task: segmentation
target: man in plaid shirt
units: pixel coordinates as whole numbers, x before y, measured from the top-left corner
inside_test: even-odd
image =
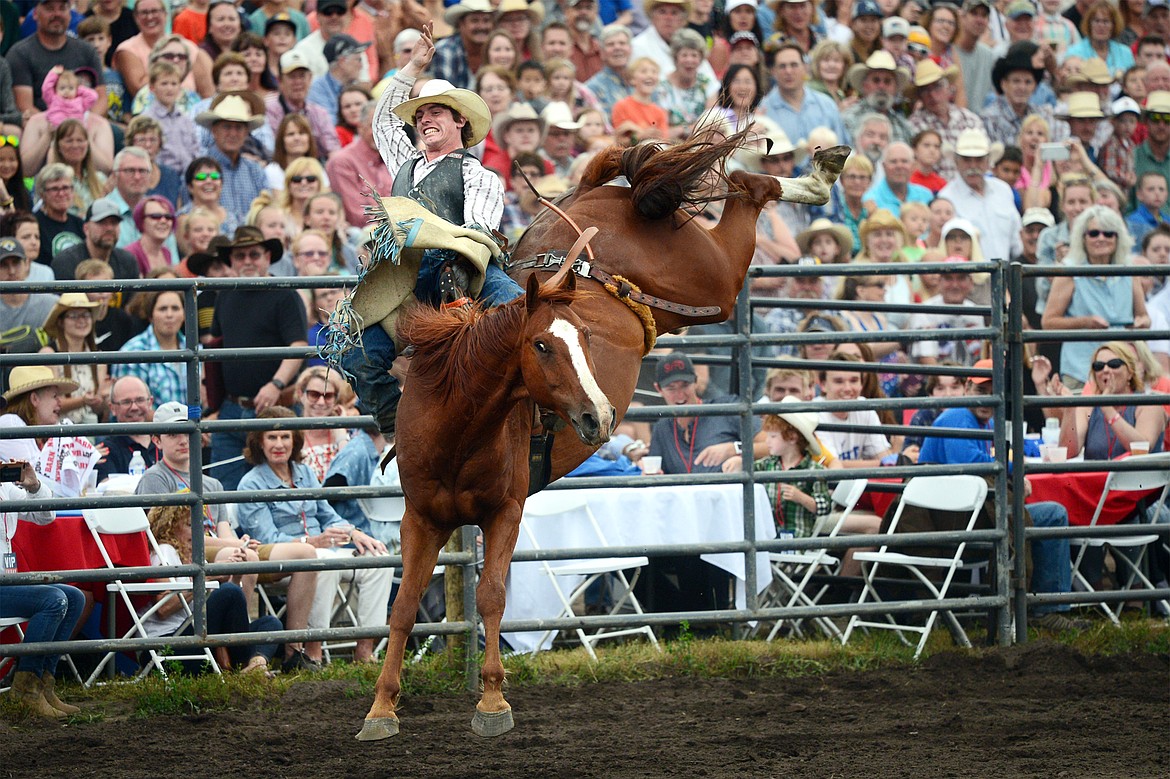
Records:
[[[444,19],[455,28],[456,33],[436,42],[434,51],[432,70],[435,77],[449,82],[457,88],[475,89],[474,76],[483,63],[483,48],[492,29],[495,12],[488,0],[462,0],[446,9]]]

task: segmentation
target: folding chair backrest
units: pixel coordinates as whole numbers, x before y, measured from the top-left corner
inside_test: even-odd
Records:
[[[529,538],[537,548],[555,548],[559,546],[606,546],[607,542],[594,515],[584,497],[570,490],[541,492],[527,499],[524,508],[524,520],[522,524]]]
[[[1170,458],[1157,458],[1163,467],[1157,470],[1127,471],[1114,471],[1109,473],[1089,526],[1096,526],[1110,494],[1114,492],[1128,492],[1154,490],[1162,486],[1163,490],[1156,503],[1161,504],[1165,499],[1170,486]]]
[[[906,484],[902,497],[902,503],[932,510],[961,512],[972,511],[982,508],[988,489],[986,480],[979,476],[955,475],[953,476],[933,476],[912,478]]]
[[[831,499],[832,503],[843,507],[840,515],[830,531],[829,537],[836,537],[859,501],[868,485],[868,479],[855,479],[838,482],[832,493]]]
[[[145,510],[139,507],[120,507],[118,508],[96,508],[86,509],[82,512],[98,550],[102,556],[107,568],[118,567],[113,563],[101,535],[126,535],[146,531],[149,541],[151,551],[157,553],[156,544],[153,536],[150,532],[149,523]]]

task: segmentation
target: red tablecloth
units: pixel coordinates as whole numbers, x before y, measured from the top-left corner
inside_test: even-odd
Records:
[[[21,522],[12,544],[18,563],[18,571],[39,571],[95,569],[107,567],[83,517],[78,513],[61,512],[53,523],[41,526],[28,522]],[[149,546],[144,532],[123,535],[104,535],[105,545],[114,565],[127,567],[150,566]],[[95,602],[105,604],[107,593],[104,582],[83,582],[75,585],[93,594]],[[4,631],[3,642],[17,641],[16,631]],[[119,628],[123,619],[129,625],[129,619],[121,614]]]
[[[1026,503],[1053,501],[1062,504],[1068,510],[1070,526],[1086,526],[1090,524],[1107,478],[1107,472],[1086,472],[1072,474],[1032,474],[1027,477],[1032,487],[1032,494],[1026,499]],[[1108,498],[1098,521],[1100,525],[1115,525],[1131,516],[1141,499],[1159,493],[1162,487],[1138,492],[1112,492]]]
[[[1027,504],[1047,501],[1058,502],[1068,510],[1070,526],[1089,526],[1107,479],[1107,472],[1087,472],[1073,474],[1030,474],[1026,477],[1031,484],[1032,492],[1026,500]],[[1098,521],[1102,525],[1113,525],[1125,520],[1133,513],[1139,501],[1160,491],[1160,487],[1146,491],[1134,492],[1115,492],[1111,494]],[[881,492],[867,489],[859,503],[859,509],[872,511],[880,516],[884,516],[889,507],[898,497],[897,493]],[[897,480],[870,480],[887,483]]]

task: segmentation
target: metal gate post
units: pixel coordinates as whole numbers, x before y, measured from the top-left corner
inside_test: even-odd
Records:
[[[739,397],[749,405],[740,414],[740,440],[742,444],[741,466],[748,476],[743,486],[743,507],[744,539],[748,541],[749,548],[745,552],[745,605],[750,612],[758,609],[756,559],[755,513],[754,450],[754,428],[751,404],[754,399],[754,389],[751,347],[751,325],[750,282],[746,280],[737,298],[735,310],[736,324],[736,333],[746,338],[732,351],[739,354],[737,363],[739,384]],[[737,637],[741,632],[741,623],[734,623]]]
[[[1008,525],[1008,506],[1007,499],[1008,479],[1005,465],[1008,449],[1006,410],[1008,387],[1007,380],[1010,374],[1013,387],[1019,374],[1019,366],[1013,361],[1012,354],[1005,349],[1005,274],[1006,262],[1001,262],[991,277],[991,312],[992,326],[997,333],[993,341],[993,377],[992,382],[993,396],[1000,401],[999,412],[994,415],[994,444],[998,466],[995,477],[995,528],[1004,534],[995,542],[996,578],[995,587],[997,595],[1004,596],[1008,592],[1010,584],[1008,569],[1010,558],[1006,533]],[[996,626],[997,642],[1005,643],[1011,617],[1007,603],[996,609]]]
[[[1008,362],[1017,367],[1012,376],[1012,423],[1014,430],[1011,463],[1013,492],[1010,510],[1012,542],[1015,552],[1012,574],[1012,592],[1015,620],[1015,642],[1025,642],[1027,637],[1027,597],[1028,587],[1026,567],[1025,513],[1024,502],[1025,490],[1023,373],[1028,367],[1023,340],[1023,282],[1022,263],[1011,263],[1009,275],[1010,291],[1008,326]],[[1001,639],[1001,644],[1009,643]]]
[[[203,498],[202,453],[202,441],[198,421],[190,435],[189,490],[196,500],[190,508],[192,548],[192,562],[200,568],[193,577],[193,589],[194,601],[192,605],[194,635],[205,638],[207,634],[206,621],[206,599],[204,566],[206,565],[205,538],[202,519],[204,508]],[[196,286],[189,286],[183,291],[184,305],[186,362],[187,404],[201,419],[200,392],[201,375],[200,364],[196,352],[199,347],[199,336]]]

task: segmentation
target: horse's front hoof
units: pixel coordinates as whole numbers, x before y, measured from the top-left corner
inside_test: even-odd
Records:
[[[494,737],[506,733],[514,727],[514,723],[511,708],[504,711],[495,713],[486,713],[476,710],[472,722],[472,729],[475,734],[484,737]]]
[[[373,741],[385,739],[399,734],[399,721],[397,717],[383,717],[381,718],[372,718],[364,720],[362,730],[354,737],[360,741]]]

